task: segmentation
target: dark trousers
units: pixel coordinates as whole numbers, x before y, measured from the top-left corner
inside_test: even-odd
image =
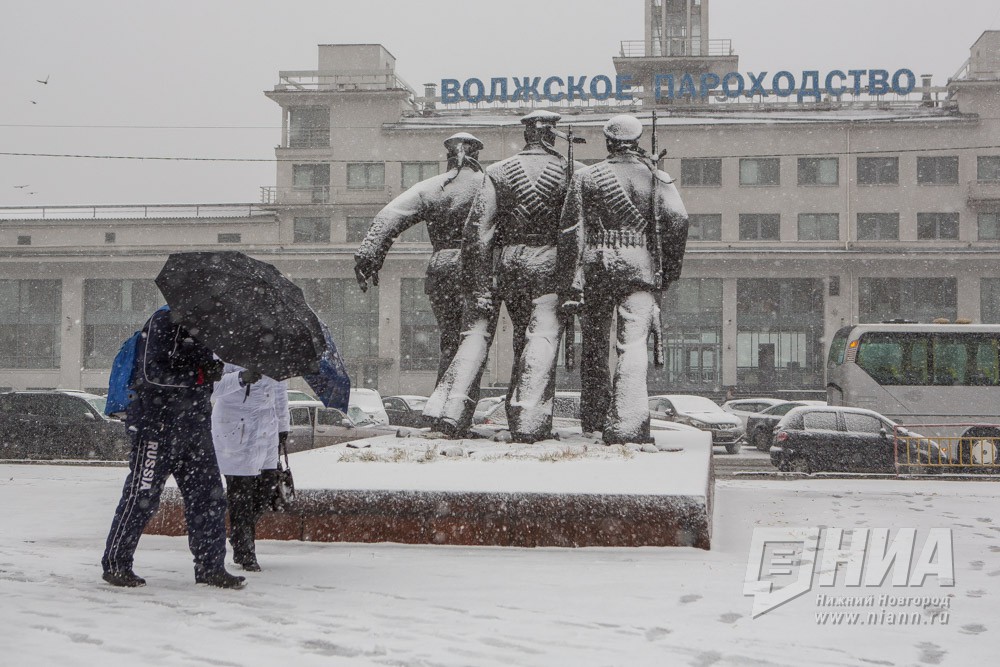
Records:
[[[440,357],[436,382],[440,382],[455,356],[461,340],[463,307],[461,289],[439,289],[428,295],[433,313],[439,329],[440,337]]]
[[[230,543],[233,549],[234,560],[238,563],[255,558],[255,531],[256,525],[265,512],[269,509],[277,489],[278,478],[277,470],[265,470],[256,476],[226,476],[227,493],[230,527]]]
[[[132,435],[132,448],[129,464],[130,468],[107,540],[102,566],[106,572],[133,568],[134,554],[143,530],[158,508],[163,488],[168,477],[173,474],[183,498],[189,545],[197,571],[212,572],[223,569],[226,551],[225,534],[226,498],[212,440],[209,420],[201,420],[196,423],[158,422],[141,424]]]

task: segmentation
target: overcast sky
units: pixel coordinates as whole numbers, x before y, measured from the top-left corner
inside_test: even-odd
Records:
[[[0,27],[0,152],[163,157],[272,159],[280,136],[280,108],[262,95],[278,81],[278,70],[315,70],[319,43],[381,43],[397,57],[397,73],[414,87],[446,78],[611,74],[620,41],[643,39],[643,0],[360,0],[353,2],[334,0],[9,0]],[[999,0],[953,0],[944,4],[896,0],[711,0],[711,38],[731,38],[742,72],[815,69],[908,68],[918,74],[931,73],[940,86],[964,63],[972,43],[987,29],[1000,29]],[[0,206],[145,203],[219,203],[259,201],[259,186],[274,185],[273,162],[213,162],[0,156]]]

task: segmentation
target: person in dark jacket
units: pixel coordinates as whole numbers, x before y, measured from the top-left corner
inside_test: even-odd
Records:
[[[223,588],[243,588],[245,578],[232,575],[225,570],[226,542],[226,497],[213,445],[211,429],[211,398],[214,382],[222,378],[223,365],[209,349],[193,338],[185,328],[171,322],[169,310],[162,307],[145,324],[136,352],[133,380],[134,397],[127,408],[126,419],[132,443],[130,468],[107,540],[102,562],[104,580],[115,586],[134,587],[145,585],[145,580],[133,572],[134,554],[145,526],[157,510],[163,488],[168,477],[173,475],[183,497],[190,550],[194,556],[195,582]]]

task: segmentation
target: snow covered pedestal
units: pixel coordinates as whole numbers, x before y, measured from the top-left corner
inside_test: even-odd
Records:
[[[459,441],[383,437],[352,443],[360,448],[341,445],[295,454],[291,457],[298,497],[290,511],[266,514],[258,526],[257,539],[507,546],[691,546],[710,549],[713,486],[711,442],[709,433],[654,431],[657,447],[609,447],[578,435],[561,433],[561,439],[525,445],[471,439]],[[147,533],[177,535],[185,532],[182,506],[176,489],[168,489]]]

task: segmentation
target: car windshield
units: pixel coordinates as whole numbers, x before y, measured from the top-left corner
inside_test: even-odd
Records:
[[[366,413],[363,409],[356,405],[350,405],[348,411],[348,416],[354,424],[359,425],[373,422],[376,418]]]
[[[412,397],[404,399],[410,409],[416,411],[421,411],[425,406],[427,402],[427,398],[419,397]]]
[[[88,403],[94,407],[99,413],[104,414],[105,409],[106,405],[106,397],[94,397],[86,399]]]
[[[697,396],[676,396],[669,399],[677,410],[681,412],[701,412],[712,411],[716,412],[720,410],[719,406],[709,399]]]
[[[799,407],[803,404],[797,403],[787,403],[774,406],[764,411],[764,414],[775,415],[784,415],[792,409],[796,407]]]
[[[304,392],[293,390],[287,391],[288,401],[316,401],[317,399],[309,395]]]

